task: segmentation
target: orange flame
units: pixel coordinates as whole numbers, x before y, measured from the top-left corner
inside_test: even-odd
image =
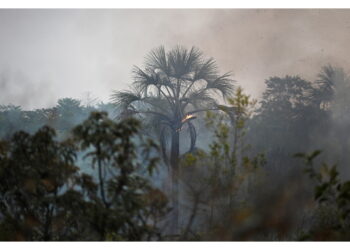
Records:
[[[190,119],[195,118],[195,116],[191,114],[187,114],[182,120],[181,122],[183,123]]]

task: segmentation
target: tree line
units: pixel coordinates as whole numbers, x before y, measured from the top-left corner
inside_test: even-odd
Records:
[[[54,108],[24,111],[14,105],[0,106],[1,139],[0,163],[1,169],[1,227],[3,239],[36,240],[334,240],[348,239],[348,191],[346,179],[349,174],[346,167],[349,163],[347,130],[350,124],[348,117],[349,78],[343,69],[329,65],[322,67],[313,82],[296,76],[271,77],[264,81],[266,86],[260,101],[252,99],[232,78],[230,73],[220,74],[214,59],[206,57],[196,48],[187,49],[179,46],[169,51],[160,46],[148,55],[143,68],[135,67],[133,71],[134,82],[129,90],[112,92],[110,103],[84,107],[80,101],[70,98],[60,99]],[[315,167],[323,162],[335,162],[337,167]],[[316,149],[321,149],[323,153],[310,154]],[[336,202],[329,198],[335,192]],[[299,157],[306,159],[305,164],[294,155]]]

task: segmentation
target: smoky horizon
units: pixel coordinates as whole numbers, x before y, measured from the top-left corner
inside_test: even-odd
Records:
[[[100,101],[109,102],[111,90],[128,89],[133,80],[131,72],[134,65],[143,67],[145,57],[152,49],[162,46],[169,50],[180,44],[186,48],[197,47],[208,57],[213,57],[217,62],[220,72],[233,72],[232,78],[254,98],[260,98],[265,87],[264,82],[270,76],[298,75],[311,81],[315,79],[321,67],[328,64],[341,65],[346,72],[350,66],[347,58],[350,22],[349,10],[331,9],[327,10],[303,9],[292,10],[268,9],[104,9],[95,10],[75,9],[44,9],[40,10],[2,9],[0,13],[0,71],[1,105],[11,104],[18,105],[25,109],[31,109],[54,106],[58,99],[65,97],[83,99],[89,93]]]
[[[350,61],[348,57],[350,36],[350,9],[8,9],[1,9],[0,17],[0,241],[301,241],[346,241],[350,239],[350,137]]]

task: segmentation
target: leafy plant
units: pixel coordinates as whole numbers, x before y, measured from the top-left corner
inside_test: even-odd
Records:
[[[117,123],[109,119],[106,112],[96,112],[91,114],[89,118],[73,130],[74,137],[63,141],[55,141],[55,130],[46,126],[33,135],[22,131],[16,132],[10,140],[0,142],[0,240],[148,240],[161,239],[161,234],[158,227],[161,220],[168,211],[167,206],[167,198],[159,189],[152,187],[147,178],[157,164],[157,158],[152,156],[152,152],[158,148],[152,140],[136,139],[141,125],[137,120],[131,119]],[[92,168],[97,168],[97,174],[90,175],[81,171],[76,162],[79,153],[90,159]]]
[[[350,235],[349,233],[350,227],[350,181],[342,181],[339,177],[339,173],[336,165],[330,166],[324,163],[322,165],[318,170],[314,166],[314,160],[322,151],[317,150],[309,154],[299,153],[294,156],[304,159],[306,166],[305,172],[309,175],[310,178],[316,182],[314,193],[314,198],[318,203],[320,207],[324,207],[333,208],[333,214],[335,216],[335,221],[330,228],[316,228],[312,230],[308,236],[317,238],[320,236],[326,238],[320,238],[323,240],[348,240]]]

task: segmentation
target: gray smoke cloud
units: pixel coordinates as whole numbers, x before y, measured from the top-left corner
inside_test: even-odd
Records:
[[[254,97],[259,97],[264,87],[264,79],[275,75],[279,76],[298,74],[312,81],[322,65],[330,63],[349,69],[350,10],[254,10],[226,9],[204,10],[171,9],[145,10],[140,9],[128,10],[2,10],[0,12],[0,60],[1,87],[0,103],[20,105],[27,109],[45,107],[54,105],[58,98],[67,97],[79,98],[88,91],[101,100],[108,101],[112,89],[126,89],[131,82],[131,70],[133,65],[142,65],[145,55],[153,48],[163,45],[168,49],[179,44],[189,47],[194,45],[199,48],[208,56],[216,58],[221,72],[232,71],[235,79]]]

